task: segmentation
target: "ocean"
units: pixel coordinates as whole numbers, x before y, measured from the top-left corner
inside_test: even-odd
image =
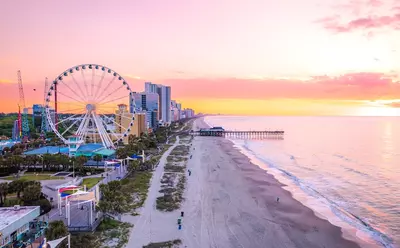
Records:
[[[396,117],[253,117],[231,116],[207,116],[204,121],[212,126],[221,126],[228,130],[285,130],[284,140],[249,140],[231,139],[237,147],[256,164],[275,176],[278,180],[287,185],[286,189],[292,192],[293,196],[305,205],[311,208],[319,216],[329,220],[332,224],[342,227],[345,235],[355,235],[373,246],[382,247],[398,247],[400,243],[400,118]]]

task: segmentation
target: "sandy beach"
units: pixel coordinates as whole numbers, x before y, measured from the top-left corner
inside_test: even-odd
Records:
[[[152,180],[153,183],[141,215],[135,224],[127,247],[141,247],[150,242],[157,242],[180,239],[184,242],[181,247],[196,248],[216,247],[225,248],[241,247],[245,248],[286,247],[302,247],[306,248],[321,247],[331,247],[344,248],[361,247],[356,243],[343,238],[341,229],[316,216],[312,210],[306,207],[292,197],[274,177],[250,162],[248,158],[235,149],[230,141],[222,138],[204,137],[195,137],[192,142],[191,154],[193,158],[188,160],[187,169],[193,171],[187,182],[184,202],[181,210],[169,213],[162,213],[155,209],[155,198],[163,168],[162,164],[158,167]],[[177,230],[176,220],[179,215],[180,211],[184,211],[182,230]],[[194,122],[193,129],[197,129],[206,126],[202,119],[198,119]],[[167,153],[162,160],[164,164]]]

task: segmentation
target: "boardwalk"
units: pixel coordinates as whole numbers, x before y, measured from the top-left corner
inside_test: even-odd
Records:
[[[240,131],[218,130],[214,130],[206,129],[208,130],[191,131],[190,133],[191,135],[200,136],[208,136],[221,137],[234,138],[255,139],[283,139],[284,133],[284,131]]]

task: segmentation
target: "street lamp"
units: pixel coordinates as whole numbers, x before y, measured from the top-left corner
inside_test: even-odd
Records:
[[[73,179],[75,177],[74,168],[74,160],[71,160],[69,161],[73,163]]]

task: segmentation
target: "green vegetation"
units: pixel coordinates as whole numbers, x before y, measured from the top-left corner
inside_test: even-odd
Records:
[[[102,222],[97,229],[97,233],[100,238],[101,243],[106,247],[110,247],[119,248],[124,247],[124,245],[128,242],[129,238],[129,234],[130,230],[133,226],[128,223],[122,222],[109,218],[105,218]],[[116,241],[112,246],[110,243],[111,240],[111,242],[116,239],[117,239],[117,243]]]
[[[91,189],[93,187],[99,182],[104,179],[102,178],[104,177],[94,177],[90,178],[84,178],[82,184],[82,185],[86,185],[87,190]]]
[[[50,222],[48,227],[45,231],[45,235],[47,240],[53,240],[67,236],[69,233],[67,228],[62,220],[56,220],[58,221],[54,221]],[[63,248],[67,247],[67,240],[64,240],[61,244],[56,247],[63,247]]]
[[[177,165],[168,164],[164,167],[164,171],[167,172],[174,172],[183,173],[185,171],[185,167]]]
[[[19,179],[26,180],[34,181],[47,180],[57,180],[64,179],[64,177],[53,176],[49,175],[37,174],[39,175],[30,174],[28,175],[24,175],[18,178],[12,176],[3,178],[1,179],[8,180],[21,180]]]
[[[174,144],[175,143],[177,138],[176,139],[176,135],[172,135],[169,139],[169,144]]]
[[[18,117],[18,114],[2,114],[4,113],[0,114],[0,136],[4,136],[11,137],[12,135],[12,130],[14,123],[15,119],[16,121]]]
[[[101,246],[99,237],[97,235],[89,233],[82,233],[84,234],[72,235],[71,236],[71,247],[78,248],[98,248]],[[49,227],[46,229],[45,234],[47,240],[53,240],[67,236],[69,234],[68,229],[65,225],[63,221],[59,220],[55,221],[53,221],[49,223]],[[57,246],[57,248],[67,248],[67,240],[64,240],[62,243]]]
[[[94,177],[92,178],[84,178],[81,185],[86,185],[86,189],[88,190],[95,186],[96,184],[102,180],[103,180],[103,177]],[[68,190],[64,191],[64,193],[68,194],[72,194],[77,191],[75,190]]]
[[[179,145],[177,146],[171,151],[170,155],[175,156],[184,156],[188,155],[188,154],[190,150],[190,146],[184,145]]]
[[[147,245],[143,246],[143,248],[178,248],[182,243],[183,242],[179,239],[175,239],[175,240],[163,242],[151,243]]]
[[[97,235],[89,233],[84,233],[82,234],[72,235],[71,238],[71,247],[76,248],[97,248],[101,247],[101,244],[100,239]]]
[[[170,212],[179,209],[184,199],[183,195],[185,187],[186,177],[184,173],[178,175],[178,182],[175,187],[174,184],[175,178],[177,174],[173,173],[165,173],[161,182],[164,182],[166,186],[165,186],[158,192],[163,193],[163,196],[158,197],[156,201],[156,207],[158,210]],[[170,175],[168,176],[165,175]]]
[[[139,171],[130,175],[126,178],[120,181],[112,181],[107,184],[100,185],[100,190],[103,196],[101,200],[99,201],[98,208],[102,211],[109,214],[116,215],[124,214],[130,212],[134,214],[137,208],[142,207],[146,198],[147,198],[148,189],[150,185],[150,181],[152,174],[150,171]]]
[[[172,150],[170,154],[167,158],[167,163],[164,168],[164,172],[163,176],[161,180],[162,188],[159,192],[164,194],[156,199],[156,209],[163,211],[173,211],[180,208],[180,206],[184,199],[183,195],[185,187],[186,177],[186,163],[188,160],[188,156],[190,148],[189,146],[182,145],[178,145]]]
[[[10,207],[15,205],[36,206],[40,206],[41,210],[41,214],[48,213],[51,209],[51,205],[49,201],[45,198],[41,191],[41,183],[38,181],[32,181],[21,179],[9,182],[0,183],[0,206],[5,207]]]

